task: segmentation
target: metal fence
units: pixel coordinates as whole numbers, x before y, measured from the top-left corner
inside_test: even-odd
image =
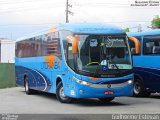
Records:
[[[15,87],[16,86],[15,79],[15,65],[12,63],[0,63],[0,88]]]

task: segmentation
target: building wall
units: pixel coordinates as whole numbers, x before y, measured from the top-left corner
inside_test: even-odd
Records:
[[[1,57],[0,58],[1,58],[0,62],[3,63],[14,63],[15,62],[14,58],[15,60],[15,41],[9,40],[1,40]]]

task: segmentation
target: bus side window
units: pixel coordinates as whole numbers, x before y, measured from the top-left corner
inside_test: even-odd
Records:
[[[21,42],[17,42],[16,45],[16,57],[22,58],[23,56],[23,41],[19,41]]]
[[[36,56],[41,56],[42,54],[42,41],[41,36],[37,36],[36,38],[35,36],[35,48]]]
[[[46,52],[47,55],[55,55],[59,57],[61,60],[61,55],[60,42],[58,32],[53,32],[55,33],[51,33],[47,35],[47,39]]]
[[[148,36],[144,37],[144,54],[147,55],[152,55],[155,54],[153,55],[160,54],[160,42],[159,38],[160,36]]]
[[[145,42],[144,47],[144,53],[147,54],[152,54],[152,50],[154,45],[154,42]]]

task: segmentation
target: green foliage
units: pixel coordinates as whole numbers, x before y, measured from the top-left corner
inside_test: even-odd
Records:
[[[130,29],[128,27],[124,30],[127,32],[130,32]]]
[[[158,29],[156,28],[160,29],[160,17],[159,16],[155,16],[155,18],[153,18],[152,23],[152,28],[154,29]]]

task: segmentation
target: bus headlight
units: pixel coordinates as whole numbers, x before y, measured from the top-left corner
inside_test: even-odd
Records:
[[[91,83],[81,80],[78,79],[74,77],[73,78],[77,83],[88,86],[92,84]]]
[[[128,84],[132,84],[133,82],[133,80],[128,80],[127,82]]]

